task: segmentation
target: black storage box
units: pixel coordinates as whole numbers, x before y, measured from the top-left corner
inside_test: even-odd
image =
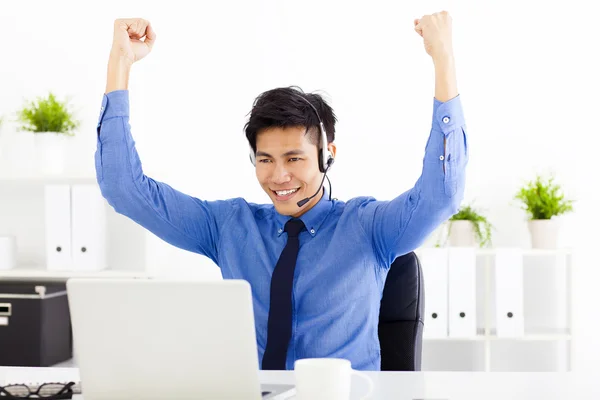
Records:
[[[66,286],[65,282],[21,282],[1,281],[0,286],[0,366],[24,366],[45,367],[69,360],[73,356],[71,325]]]

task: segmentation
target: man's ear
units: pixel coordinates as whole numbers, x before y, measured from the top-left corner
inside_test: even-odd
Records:
[[[336,154],[336,145],[333,143],[329,143],[328,145],[328,149],[331,154],[335,160]]]

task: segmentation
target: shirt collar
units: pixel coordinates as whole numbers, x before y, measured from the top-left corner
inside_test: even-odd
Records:
[[[329,193],[323,186],[323,194],[320,200],[309,210],[299,217],[305,225],[308,232],[314,237],[317,233],[323,222],[333,207],[333,201],[329,201]],[[286,222],[293,218],[288,215],[281,215],[275,211],[278,226],[277,233],[278,236],[282,235],[284,231],[284,227]]]

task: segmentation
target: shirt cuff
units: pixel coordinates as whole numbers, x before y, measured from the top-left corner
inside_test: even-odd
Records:
[[[434,98],[434,108],[432,125],[434,129],[441,132],[446,136],[453,131],[462,126],[465,125],[465,121],[460,95],[457,96],[445,102],[441,102]]]
[[[98,120],[98,127],[100,126],[103,120],[116,117],[129,117],[129,90],[116,90],[103,95],[102,103]]]

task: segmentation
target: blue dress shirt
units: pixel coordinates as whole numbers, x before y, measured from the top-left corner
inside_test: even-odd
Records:
[[[293,369],[294,361],[302,358],[335,357],[349,359],[356,370],[380,370],[381,359],[378,332],[379,307],[387,272],[394,259],[419,247],[434,229],[458,211],[465,187],[465,169],[468,159],[465,121],[459,96],[443,103],[434,98],[432,126],[425,150],[422,173],[414,186],[390,201],[379,201],[371,197],[357,197],[348,201],[330,200],[326,192],[316,205],[300,217],[308,229],[300,234],[300,248],[294,277],[292,333],[287,358],[286,369]],[[271,276],[287,238],[282,228],[290,217],[278,214],[272,204],[254,204],[239,198],[215,201],[205,201],[183,193],[144,174],[129,126],[129,93],[125,89],[104,94],[97,130],[98,136],[95,158],[97,178],[102,194],[115,211],[128,217],[172,245],[209,257],[220,269],[224,279],[243,279],[251,283],[258,355],[261,361],[266,346]]]

